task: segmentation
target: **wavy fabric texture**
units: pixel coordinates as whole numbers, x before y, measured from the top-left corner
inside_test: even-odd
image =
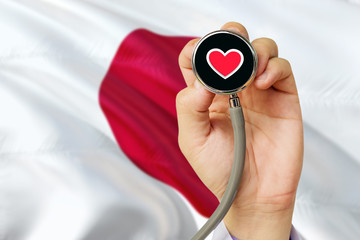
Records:
[[[360,7],[356,1],[311,0],[299,1],[256,0],[252,1],[202,1],[126,0],[119,2],[107,0],[67,1],[3,1],[0,5],[0,111],[0,239],[145,239],[189,239],[196,227],[190,211],[172,189],[148,176],[134,166],[119,148],[114,135],[100,108],[98,97],[101,83],[122,40],[134,29],[145,28],[160,34],[183,36],[199,36],[218,28],[229,19],[246,25],[252,39],[265,36],[272,38],[279,44],[280,56],[290,60],[296,77],[305,124],[305,155],[303,172],[299,188],[293,221],[295,228],[307,239],[357,239],[360,234],[360,194],[358,188],[360,165],[360,128],[357,123],[360,116],[360,72],[358,57],[360,53],[360,34],[358,26],[360,19]]]
[[[123,153],[114,139],[110,129],[100,108],[98,97],[101,82],[121,40],[115,32],[120,28],[104,28],[104,24],[94,25],[96,17],[112,23],[108,12],[90,4],[68,5],[63,2],[52,2],[27,1],[0,3],[0,28],[2,33],[0,59],[0,239],[54,240],[103,239],[189,239],[196,230],[196,224],[188,208],[175,191],[145,174],[132,163]]]
[[[181,152],[178,145],[178,133],[175,104],[176,94],[186,86],[178,66],[178,56],[182,48],[192,37],[172,37],[159,35],[143,29],[132,31],[123,41],[105,77],[101,86],[99,95],[100,103],[119,145],[127,156],[141,169],[150,175],[178,189],[193,205],[203,215],[210,217],[212,213],[218,204],[218,200],[206,187],[197,176],[186,159]]]

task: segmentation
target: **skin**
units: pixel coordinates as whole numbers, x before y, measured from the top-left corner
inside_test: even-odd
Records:
[[[289,61],[278,57],[278,47],[273,40],[266,38],[259,38],[252,42],[258,56],[259,64],[255,80],[251,85],[238,94],[244,112],[246,136],[246,157],[244,171],[238,193],[231,208],[224,219],[225,224],[231,234],[237,238],[243,240],[247,239],[288,240],[290,234],[292,217],[296,192],[302,168],[303,152],[303,125],[297,89]],[[179,92],[176,99],[176,104],[179,128],[179,145],[182,152],[202,181],[215,195],[220,201],[225,190],[229,177],[233,160],[234,148],[234,137],[229,112],[228,96],[214,94],[206,90],[196,79],[193,73],[191,63],[191,57],[195,44],[200,39],[193,39],[185,46],[179,57],[179,64],[186,83],[187,87]],[[248,38],[247,30],[240,23],[230,22],[221,27],[239,33]]]

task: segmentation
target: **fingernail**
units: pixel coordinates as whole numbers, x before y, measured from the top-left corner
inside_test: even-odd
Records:
[[[259,76],[257,77],[256,81],[265,81],[267,77],[267,73],[265,72],[263,73]]]

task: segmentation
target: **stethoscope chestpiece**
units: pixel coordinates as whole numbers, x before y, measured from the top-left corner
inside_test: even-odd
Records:
[[[251,83],[254,79],[256,74],[258,61],[256,51],[247,39],[238,33],[227,30],[218,30],[208,34],[199,40],[194,50],[192,57],[192,68],[197,79],[210,91],[217,94],[226,94],[231,95],[241,91]]]

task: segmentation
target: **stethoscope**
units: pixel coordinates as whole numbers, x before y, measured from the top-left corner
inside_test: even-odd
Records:
[[[232,123],[234,135],[234,158],[231,172],[226,189],[220,203],[212,215],[204,225],[195,235],[191,240],[202,240],[206,238],[223,219],[231,206],[237,193],[244,167],[246,149],[245,126],[243,113],[237,93],[249,86],[254,79],[256,74],[258,62],[256,51],[249,41],[244,37],[238,33],[227,30],[219,30],[210,33],[200,39],[195,47],[192,57],[192,68],[195,75],[198,80],[206,89],[216,94],[229,95],[230,115]]]

